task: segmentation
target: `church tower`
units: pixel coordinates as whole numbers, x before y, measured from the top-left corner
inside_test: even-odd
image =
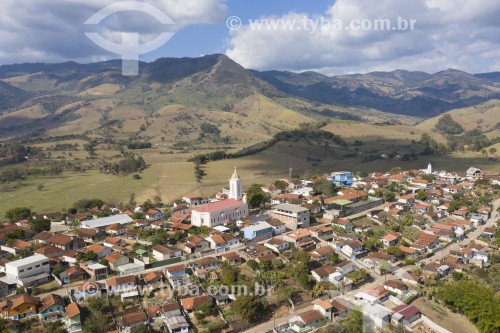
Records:
[[[431,163],[429,163],[427,169],[427,174],[432,174],[432,167]]]
[[[237,172],[236,166],[233,173],[233,174],[229,182],[230,189],[229,190],[229,199],[231,199],[242,200],[243,198],[242,181]]]

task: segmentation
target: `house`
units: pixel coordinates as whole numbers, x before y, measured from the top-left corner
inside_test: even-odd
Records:
[[[80,266],[86,273],[90,275],[91,278],[99,280],[107,277],[107,266],[105,266],[99,263],[92,261],[88,261],[90,262],[85,262],[80,264]]]
[[[244,238],[250,240],[256,241],[256,242],[271,238],[273,235],[274,230],[272,226],[268,223],[264,221],[260,221],[255,224],[254,225],[243,228],[243,230]]]
[[[165,321],[169,332],[174,333],[188,333],[190,330],[190,326],[185,317],[181,315],[175,315],[171,316],[167,316]]]
[[[106,247],[100,244],[95,243],[87,247],[85,252],[90,252],[90,251],[96,254],[99,259],[102,259],[109,255],[112,251],[112,249],[108,247]]]
[[[146,285],[153,285],[161,283],[163,280],[163,275],[161,272],[157,271],[147,273],[144,277],[143,280]]]
[[[178,257],[182,256],[182,251],[179,249],[171,247],[159,245],[155,245],[152,249],[152,254],[155,260],[160,261],[167,260],[171,258]]]
[[[220,262],[212,257],[207,257],[196,260],[193,264],[194,269],[201,269],[212,270],[216,269],[220,266]]]
[[[285,194],[281,194],[274,197],[271,202],[273,204],[278,204],[287,203],[296,205],[300,205],[302,202],[302,195],[300,194],[286,193]]]
[[[206,240],[202,238],[195,235],[192,235],[187,238],[183,240],[179,243],[177,245],[178,248],[185,252],[189,254],[206,251],[206,250],[210,249],[210,243]]]
[[[316,226],[308,227],[307,229],[310,233],[311,231],[312,236],[322,240],[331,241],[333,238],[333,229],[328,225],[318,225]]]
[[[50,294],[44,298],[40,307],[38,311],[42,320],[47,322],[52,321],[58,320],[64,317],[65,313],[65,305],[61,296],[56,294]]]
[[[242,257],[246,259],[246,260],[255,259],[273,254],[273,251],[269,248],[261,244],[251,243],[251,244],[244,248],[239,251]]]
[[[408,195],[404,195],[398,198],[398,203],[401,203],[407,206],[413,206],[415,203],[415,194],[406,194]]]
[[[78,237],[84,240],[85,243],[90,244],[95,242],[102,236],[102,232],[101,232],[97,229],[80,228],[76,230],[75,230],[74,234]]]
[[[315,310],[320,311],[322,315],[326,318],[332,321],[334,317],[339,317],[340,313],[343,313],[347,308],[342,304],[341,303],[339,307],[338,301],[334,300],[327,300],[319,299],[313,302],[313,310]],[[336,307],[336,306],[340,308],[340,310]]]
[[[114,246],[125,246],[126,244],[126,243],[123,239],[115,237],[112,237],[108,236],[103,240],[103,244],[104,246],[112,248]]]
[[[397,318],[397,322],[404,325],[408,325],[421,318],[422,314],[420,310],[415,306],[410,304],[402,304],[397,306],[392,309],[392,311],[396,312],[393,314],[393,321]]]
[[[341,171],[339,172],[332,172],[328,178],[327,179],[333,183],[339,186],[352,186],[353,182],[353,176],[352,172],[346,171]]]
[[[272,218],[276,219],[286,224],[286,227],[292,230],[295,230],[299,228],[307,228],[310,224],[310,211],[306,208],[296,205],[285,203],[273,206],[271,214]]]
[[[484,228],[484,229],[481,235],[482,236],[489,239],[493,239],[494,238],[497,231],[497,228],[493,226],[494,227],[488,227]]]
[[[306,332],[318,328],[324,324],[325,318],[321,311],[315,310],[310,310],[289,319],[290,329],[297,333]]]
[[[323,246],[318,248],[317,248],[309,252],[308,252],[311,258],[312,259],[318,261],[322,261],[327,259],[329,255],[331,255],[335,254],[335,252],[333,248],[329,246]]]
[[[75,302],[71,302],[65,309],[66,314],[66,318],[65,322],[68,332],[69,333],[81,333],[82,331],[81,316],[80,310],[77,303]]]
[[[318,281],[316,282],[328,281],[336,285],[340,284],[338,283],[343,280],[343,274],[337,271],[335,267],[331,265],[326,265],[328,266],[322,266],[311,271],[311,274],[314,280]]]
[[[290,248],[290,243],[282,239],[282,238],[275,237],[264,243],[264,246],[269,248],[270,249],[275,253],[282,253]]]
[[[383,287],[387,290],[391,292],[393,292],[399,295],[402,295],[407,293],[408,292],[408,288],[403,282],[396,280],[388,280],[383,283]]]
[[[164,303],[160,305],[155,305],[149,306],[146,310],[147,314],[149,318],[163,317],[163,318],[171,316],[182,315],[181,308],[178,302],[173,302],[171,303]]]
[[[403,283],[414,285],[417,285],[421,283],[423,279],[422,278],[422,277],[415,275],[411,273],[404,273],[401,275],[401,279]]]
[[[144,325],[148,326],[149,324],[148,318],[145,312],[141,310],[136,312],[129,313],[116,317],[116,323],[117,327],[120,332],[129,332],[133,328],[140,325]]]
[[[483,177],[483,174],[481,170],[477,168],[473,167],[470,167],[466,172],[466,177],[470,179],[479,179]]]
[[[272,226],[273,230],[273,235],[280,235],[286,232],[286,224],[276,219],[272,219],[267,222],[267,223]]]
[[[187,194],[182,197],[182,200],[187,203],[190,207],[193,207],[209,203],[210,201],[209,199],[195,194]]]
[[[126,224],[116,223],[112,223],[104,228],[105,232],[109,235],[113,236],[117,236],[122,235],[126,233],[128,229]]]
[[[111,270],[118,270],[118,267],[124,265],[128,264],[130,262],[129,257],[128,257],[117,252],[113,252],[106,256],[105,259],[109,265]]]
[[[312,235],[308,230],[304,229],[297,229],[297,230],[286,233],[282,236],[283,240],[284,240],[294,245],[296,248],[301,249],[306,251],[314,246],[315,246],[316,242],[313,240]]]
[[[379,304],[375,304],[367,303],[362,309],[364,320],[365,325],[374,326],[378,328],[383,328],[388,325],[391,321],[391,317],[394,313],[394,311],[387,308]]]
[[[179,288],[182,286],[190,284],[190,281],[188,276],[186,272],[186,266],[183,264],[179,264],[181,265],[176,265],[165,268],[164,269],[164,273],[168,281],[173,288]]]
[[[164,217],[163,212],[162,212],[159,210],[153,209],[149,209],[145,214],[145,218],[148,220],[156,220],[163,219]]]
[[[343,244],[342,248],[341,246],[341,251],[350,257],[354,259],[360,254],[363,252],[363,243],[357,240],[352,240],[354,241],[349,241]]]
[[[34,251],[35,254],[38,254],[43,255],[49,258],[57,258],[61,256],[64,251],[60,248],[53,245],[46,245]]]
[[[397,245],[398,243],[401,239],[401,234],[398,232],[392,232],[382,238],[381,240],[384,246],[388,246],[388,247]]]
[[[389,298],[390,294],[384,287],[379,285],[379,286],[374,287],[365,291],[357,292],[359,293],[355,294],[355,300],[360,300],[366,302],[370,304],[374,304],[381,303],[385,301]]]
[[[238,265],[242,263],[242,258],[237,253],[233,252],[228,252],[230,253],[226,253],[221,256],[223,262],[227,262],[234,265]]]
[[[197,296],[181,299],[181,305],[185,312],[190,313],[199,309],[201,305],[206,305],[213,306],[212,299],[209,295],[200,295],[202,296]]]
[[[77,266],[71,266],[64,271],[59,274],[59,277],[64,284],[66,284],[79,281],[86,279],[87,275],[85,271],[81,268]]]
[[[417,204],[412,207],[417,213],[421,214],[425,214],[431,211],[432,208],[433,207],[428,205],[419,203],[420,204]]]
[[[354,226],[352,222],[352,221],[345,219],[340,218],[338,219],[334,219],[332,222],[332,226],[338,228],[344,229],[347,232],[353,232],[354,230]]]
[[[23,294],[11,300],[5,300],[0,303],[0,310],[3,317],[18,320],[29,317],[37,315],[37,308],[39,301],[40,301],[38,297],[34,297],[26,294]]]
[[[239,239],[227,233],[215,233],[205,238],[210,244],[210,248],[215,250],[216,253],[228,251],[241,246]]]
[[[91,297],[101,298],[101,285],[95,282],[85,282],[85,283],[78,287],[79,300],[86,300]]]
[[[424,247],[424,249],[431,250],[437,247],[439,243],[439,237],[433,234],[425,233],[426,232],[421,232],[415,242],[416,245],[420,245]],[[413,246],[414,245],[410,246],[413,247]]]
[[[78,237],[73,237],[63,234],[54,234],[52,237],[47,240],[47,243],[52,245],[58,247],[64,251],[67,250],[76,250],[81,248],[85,246],[85,244],[84,240]]]
[[[380,252],[373,252],[362,258],[362,261],[366,264],[371,268],[379,267],[380,266],[382,262],[386,262],[393,263],[396,261],[396,257],[392,255],[386,253]]]
[[[108,294],[112,294],[117,293],[119,294],[137,291],[136,281],[136,277],[133,275],[129,275],[127,276],[121,276],[117,277],[109,278],[105,281]]]

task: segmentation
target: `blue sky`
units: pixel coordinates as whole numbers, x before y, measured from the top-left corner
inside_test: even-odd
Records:
[[[146,61],[151,61],[161,57],[197,57],[204,54],[225,53],[227,46],[227,41],[230,36],[230,32],[224,21],[219,23],[194,25],[183,28],[163,47],[155,51],[145,55],[140,58]],[[291,11],[319,14],[323,13],[335,1],[329,0],[315,0],[311,1],[303,0],[229,0],[227,16],[237,16],[241,18],[244,23],[251,19],[256,19],[264,15],[282,15]],[[191,42],[196,40],[196,44]]]
[[[246,68],[262,70],[318,71],[329,75],[400,69],[425,71],[431,73],[450,68],[454,68],[472,73],[500,71],[500,1],[492,0],[263,0],[134,0],[155,8],[176,22],[171,28],[175,35],[171,40],[151,53],[141,56],[141,60],[152,61],[161,57],[197,57],[204,54],[223,53]],[[106,0],[1,0],[0,5],[0,64],[31,62],[59,62],[71,60],[84,63],[119,58],[119,55],[110,53],[89,40],[85,34],[92,28],[110,42],[121,43],[123,32],[139,32],[143,42],[154,39],[164,28],[145,14],[131,12],[115,14],[97,26],[90,27],[83,23],[100,10],[130,1]],[[295,23],[305,20],[309,25],[255,27],[248,22],[260,18],[276,23]],[[379,29],[372,28],[352,29],[350,23],[363,21],[372,24],[378,20],[389,21],[389,28]],[[229,31],[225,21],[231,16],[239,16],[243,23],[240,29]],[[415,22],[411,29],[394,29],[398,20]],[[340,28],[332,23],[341,22]]]

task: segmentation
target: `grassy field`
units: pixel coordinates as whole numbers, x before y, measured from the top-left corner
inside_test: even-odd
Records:
[[[421,298],[412,303],[419,308],[423,314],[436,323],[446,329],[452,332],[456,332],[479,333],[477,329],[468,319],[463,316],[459,314],[453,313],[443,306],[428,300]]]
[[[99,198],[116,203],[128,202],[131,193],[135,194],[138,203],[159,196],[165,203],[177,199],[188,193],[193,193],[210,196],[227,186],[232,171],[236,166],[245,186],[255,183],[267,184],[274,180],[287,177],[291,166],[294,174],[312,176],[340,170],[363,171],[387,171],[395,166],[405,169],[417,169],[426,167],[430,161],[435,170],[443,169],[463,171],[473,165],[485,171],[500,172],[500,165],[489,161],[483,155],[476,153],[467,153],[461,154],[420,156],[417,161],[378,160],[366,163],[361,163],[361,156],[343,157],[348,151],[337,146],[327,147],[303,143],[280,142],[269,149],[256,154],[236,159],[228,159],[211,162],[203,167],[207,174],[199,184],[195,180],[193,163],[185,161],[195,153],[160,154],[165,149],[148,149],[135,152],[142,154],[149,167],[141,173],[141,180],[135,180],[130,176],[116,176],[102,174],[96,171],[89,171],[85,173],[77,173],[65,172],[62,178],[27,179],[15,189],[7,191],[0,191],[0,217],[4,216],[6,210],[18,206],[27,206],[41,212],[47,212],[68,208],[75,202],[83,198]],[[118,152],[98,150],[98,154],[102,159],[107,153],[111,157]],[[69,159],[68,152],[52,152],[53,156],[61,154]],[[45,187],[41,190],[37,190],[40,183]],[[78,151],[73,154],[86,154],[86,152]]]
[[[448,112],[455,121],[461,125],[466,132],[478,128],[489,133],[485,134],[490,138],[495,137],[500,135],[500,130],[495,128],[496,124],[500,121],[499,117],[500,111],[500,100],[492,100],[478,105],[465,108],[456,109]],[[416,126],[419,130],[428,131],[426,132],[432,131],[437,122],[443,116],[438,116],[422,122]]]

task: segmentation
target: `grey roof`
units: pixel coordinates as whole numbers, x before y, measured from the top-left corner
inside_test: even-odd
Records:
[[[43,260],[47,260],[49,259],[45,256],[40,254],[34,254],[34,255],[21,259],[7,263],[6,262],[6,266],[19,267],[38,262]]]
[[[278,210],[287,211],[294,213],[304,212],[309,210],[305,208],[298,205],[295,205],[286,203],[282,203],[272,207],[274,211]]]
[[[118,214],[120,215],[116,215],[97,219],[93,220],[83,221],[81,223],[83,227],[92,228],[94,228],[105,227],[116,223],[121,224],[127,224],[132,222],[133,221],[131,217],[125,214]]]

